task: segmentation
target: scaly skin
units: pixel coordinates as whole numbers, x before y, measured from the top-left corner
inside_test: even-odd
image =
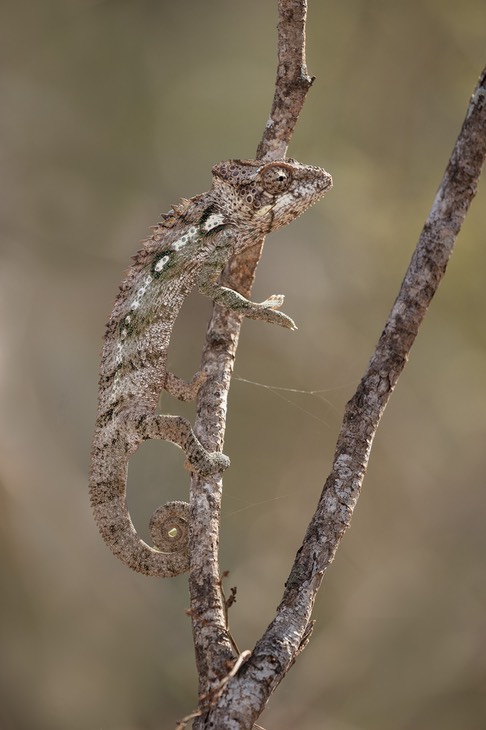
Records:
[[[332,185],[331,176],[322,169],[288,160],[266,163],[235,159],[214,166],[212,187],[208,192],[174,206],[158,225],[137,254],[117,297],[106,330],[100,373],[98,414],[93,442],[90,493],[95,519],[105,542],[126,565],[146,575],[170,577],[189,570],[187,542],[189,505],[183,502],[171,502],[155,511],[150,524],[155,547],[148,546],[138,535],[131,521],[126,502],[126,486],[129,458],[144,440],[160,438],[173,442],[185,451],[188,467],[195,472],[208,475],[220,472],[229,466],[229,459],[221,453],[207,451],[196,438],[189,422],[181,417],[155,413],[162,389],[182,400],[194,399],[206,376],[198,372],[189,384],[166,370],[167,353],[174,322],[186,296],[195,287],[214,301],[247,317],[265,320],[294,330],[294,321],[277,309],[283,304],[283,295],[274,295],[261,303],[251,302],[236,292],[218,284],[219,277],[229,259],[267,234],[292,221],[320,198]]]

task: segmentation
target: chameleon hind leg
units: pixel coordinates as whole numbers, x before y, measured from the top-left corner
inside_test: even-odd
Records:
[[[164,389],[172,396],[182,401],[186,401],[195,400],[201,387],[207,379],[207,375],[204,371],[199,371],[193,376],[192,380],[188,382],[180,378],[168,370],[165,377]]]
[[[203,475],[209,475],[217,473],[227,468],[230,464],[229,457],[219,452],[209,452],[204,448],[195,435],[189,421],[180,416],[156,414],[145,414],[136,420],[136,429],[141,440],[154,439],[162,439],[172,442],[181,448],[186,454],[188,468]]]

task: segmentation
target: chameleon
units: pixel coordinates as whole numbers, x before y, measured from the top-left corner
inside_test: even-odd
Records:
[[[239,315],[296,329],[294,321],[281,311],[284,295],[273,295],[259,303],[251,301],[232,289],[221,285],[219,279],[228,261],[269,233],[287,224],[304,212],[332,187],[332,176],[323,169],[287,158],[270,162],[255,160],[227,160],[212,167],[212,185],[208,192],[180,202],[163,215],[136,255],[122,283],[106,328],[100,368],[98,408],[92,447],[89,489],[94,517],[102,537],[114,554],[130,568],[148,576],[173,577],[189,570],[188,540],[189,504],[181,501],[170,502],[157,509],[150,520],[151,546],[141,539],[132,523],[125,498],[129,458],[146,439],[165,439],[184,449],[187,469],[204,476],[218,474],[229,466],[228,456],[206,450],[195,435],[189,421],[177,415],[165,415],[157,412],[159,398],[163,390],[182,400],[194,399],[207,375],[198,371],[188,383],[167,370],[168,347],[176,318],[186,296],[194,289]]]

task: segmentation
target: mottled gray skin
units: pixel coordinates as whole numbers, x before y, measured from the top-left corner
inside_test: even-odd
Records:
[[[174,322],[185,298],[194,287],[214,301],[250,318],[263,320],[294,329],[294,321],[278,310],[283,302],[283,295],[274,295],[261,303],[251,302],[236,292],[218,284],[219,277],[229,259],[267,234],[292,221],[320,198],[332,185],[331,176],[321,168],[303,165],[291,159],[264,164],[258,161],[234,160],[220,163],[213,168],[212,187],[208,192],[174,206],[158,225],[137,254],[117,297],[106,330],[100,373],[98,414],[92,449],[90,493],[95,519],[105,542],[126,565],[146,575],[171,577],[189,569],[187,542],[189,505],[183,502],[168,503],[155,512],[150,525],[155,549],[140,539],[131,521],[126,502],[126,484],[129,458],[144,440],[159,438],[173,442],[185,451],[188,468],[206,476],[226,469],[230,462],[224,454],[206,451],[193,433],[190,423],[181,417],[157,414],[156,409],[162,389],[183,400],[194,399],[206,375],[198,372],[189,384],[166,370],[167,351]]]

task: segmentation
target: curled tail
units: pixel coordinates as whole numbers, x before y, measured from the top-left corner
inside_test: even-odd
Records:
[[[158,508],[152,516],[149,527],[155,547],[151,547],[140,538],[133,524],[128,510],[126,498],[126,489],[128,470],[127,450],[122,448],[114,448],[112,442],[104,448],[95,437],[89,487],[91,503],[96,523],[105,542],[110,549],[121,561],[134,570],[149,576],[160,577],[174,577],[189,570],[188,530],[189,526],[189,504],[181,501],[172,501]]]

